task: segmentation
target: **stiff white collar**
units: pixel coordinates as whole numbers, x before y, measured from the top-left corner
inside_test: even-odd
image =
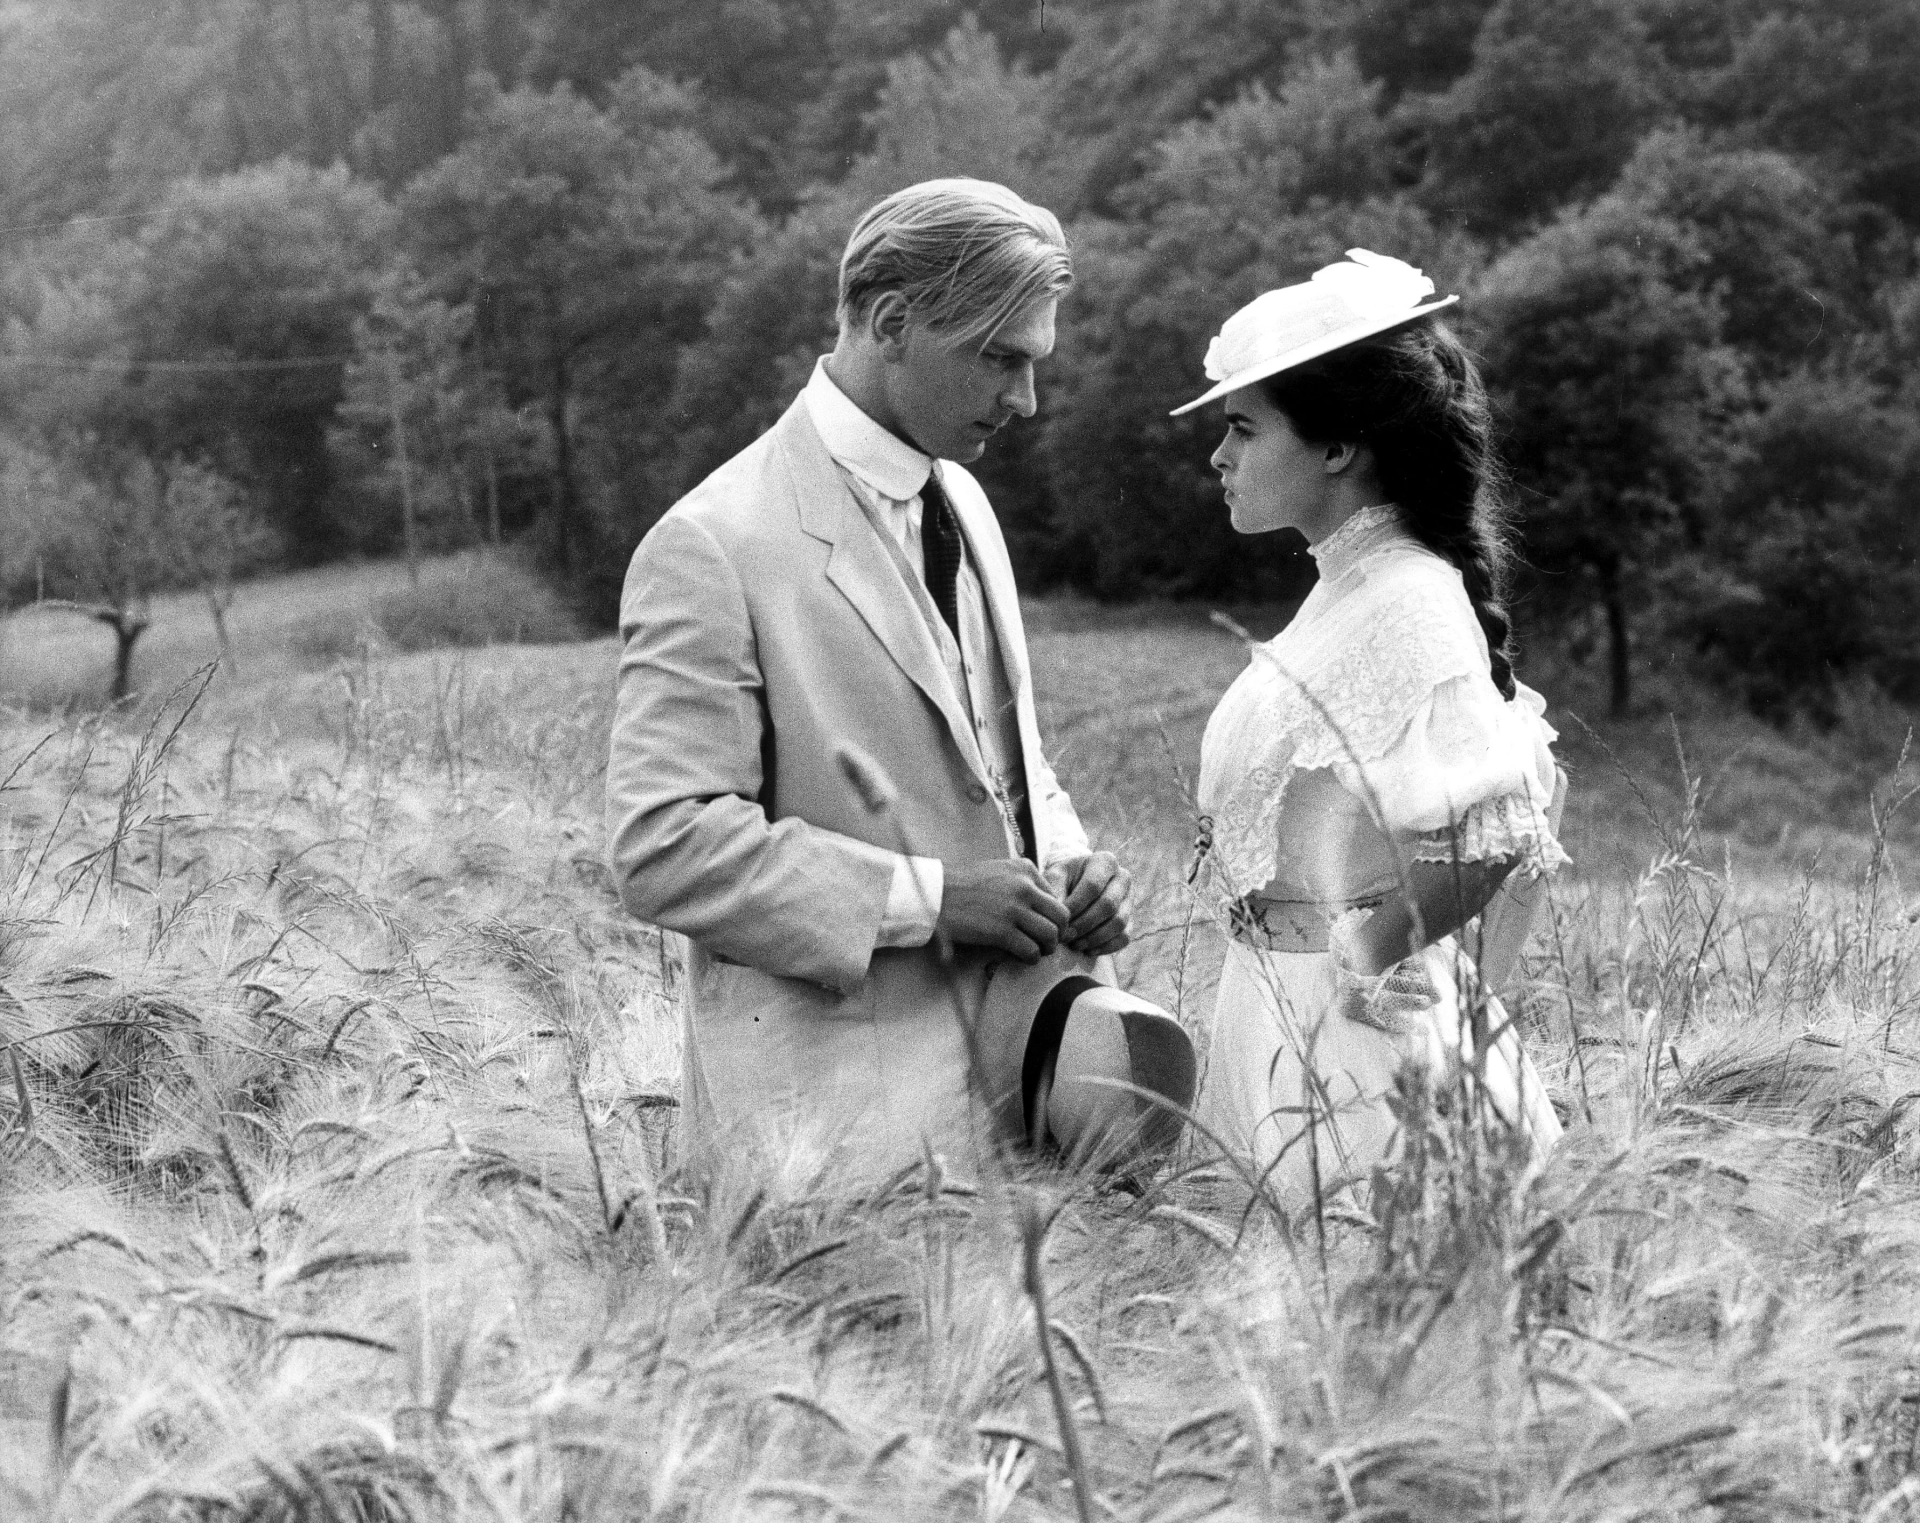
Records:
[[[825,356],[818,360],[803,393],[813,424],[833,460],[883,497],[904,503],[919,496],[934,467],[932,458],[882,427],[857,406],[828,375]]]
[[[1379,504],[1357,510],[1334,531],[1308,549],[1323,580],[1331,580],[1345,574],[1371,553],[1384,545],[1408,541],[1411,537],[1402,524],[1398,508],[1392,504]]]

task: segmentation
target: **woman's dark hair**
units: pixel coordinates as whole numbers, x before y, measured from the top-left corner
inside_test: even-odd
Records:
[[[1471,356],[1449,329],[1428,319],[1348,347],[1258,383],[1267,397],[1308,443],[1364,443],[1370,447],[1381,483],[1412,536],[1457,567],[1488,642],[1492,680],[1505,698],[1514,697],[1512,629],[1504,604],[1508,558],[1506,476],[1493,445],[1491,412],[1485,390]]]

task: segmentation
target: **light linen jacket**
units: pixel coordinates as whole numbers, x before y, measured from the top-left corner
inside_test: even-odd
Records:
[[[611,863],[628,910],[690,939],[681,1135],[696,1146],[723,1138],[771,1137],[806,1164],[834,1160],[863,1174],[890,1171],[920,1156],[922,1136],[951,1151],[977,1140],[979,1109],[970,1096],[967,1038],[957,1009],[977,1010],[987,959],[963,952],[949,978],[931,949],[875,949],[898,852],[963,863],[1008,856],[1008,835],[974,733],[904,576],[823,444],[801,400],[776,425],[674,506],[638,546],[626,580],[621,616],[623,640],[607,787]],[[1016,708],[1039,861],[1086,852],[1086,834],[1042,754],[1020,610],[1005,541],[982,491],[965,471],[946,461],[940,471],[978,570]],[[890,810],[870,811],[840,760],[849,748],[872,758],[898,793]]]

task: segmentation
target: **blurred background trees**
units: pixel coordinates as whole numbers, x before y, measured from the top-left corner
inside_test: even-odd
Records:
[[[257,566],[504,540],[523,542],[582,605],[606,615],[632,545],[673,499],[779,415],[831,337],[835,261],[858,211],[893,187],[940,172],[991,175],[1056,208],[1071,226],[1079,271],[1034,424],[1008,432],[982,466],[1028,586],[1074,585],[1103,598],[1295,596],[1313,574],[1297,543],[1232,536],[1206,466],[1216,421],[1165,415],[1197,386],[1204,342],[1234,305],[1361,245],[1404,256],[1465,297],[1459,325],[1488,360],[1527,534],[1518,618],[1529,638],[1603,661],[1619,708],[1652,652],[1707,669],[1767,715],[1826,714],[1849,682],[1920,701],[1913,524],[1920,477],[1920,10],[1908,0],[724,0],[17,0],[0,10],[0,456],[7,592],[137,609],[142,587],[218,584]],[[139,556],[146,525],[191,550]]]

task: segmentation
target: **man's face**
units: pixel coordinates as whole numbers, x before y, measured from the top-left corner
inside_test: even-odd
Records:
[[[1036,410],[1034,366],[1054,349],[1057,298],[1042,298],[1011,316],[982,343],[972,340],[957,344],[908,317],[887,366],[889,400],[896,430],[928,455],[965,464],[979,459],[989,438],[1013,416],[1032,417]]]

